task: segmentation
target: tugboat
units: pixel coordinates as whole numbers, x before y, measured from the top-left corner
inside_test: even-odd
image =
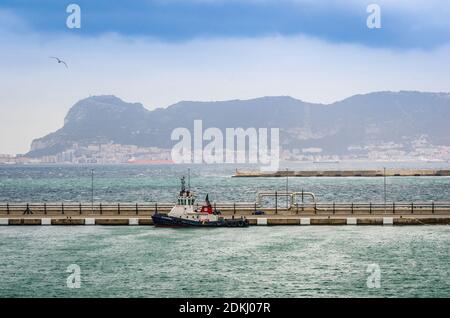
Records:
[[[219,215],[221,211],[213,210],[207,194],[205,201],[206,205],[204,205],[199,209],[195,209],[194,205],[195,199],[195,194],[189,190],[186,190],[184,177],[181,178],[181,190],[176,204],[168,214],[156,212],[152,217],[153,222],[155,226],[166,227],[249,227],[249,222],[246,218],[232,219],[227,219]]]

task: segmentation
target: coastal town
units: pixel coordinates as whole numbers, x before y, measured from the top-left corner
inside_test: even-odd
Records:
[[[82,145],[74,144],[71,148],[55,154],[32,158],[25,155],[20,155],[0,154],[0,164],[121,164],[125,163],[134,164],[154,164],[173,163],[171,156],[171,149],[164,149],[156,147],[141,147],[134,145],[124,145],[112,143],[105,144],[96,144]],[[371,144],[363,146],[351,146],[346,153],[340,155],[323,153],[322,148],[280,149],[280,159],[284,161],[315,162],[335,162],[355,160],[382,161],[417,161],[448,162],[450,159],[450,146],[439,146],[431,145],[425,142],[416,141],[406,151],[404,145],[392,143],[393,142],[385,143]]]

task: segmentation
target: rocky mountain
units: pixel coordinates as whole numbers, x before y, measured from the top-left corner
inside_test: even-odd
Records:
[[[27,157],[36,157],[55,154],[69,148],[74,144],[84,145],[110,142],[119,144],[171,148],[175,142],[170,139],[171,131],[177,127],[186,127],[192,131],[194,119],[202,119],[204,128],[217,127],[225,131],[225,128],[274,127],[280,128],[280,141],[283,149],[304,149],[310,147],[321,148],[324,154],[346,154],[352,146],[364,147],[364,145],[390,142],[407,146],[422,136],[426,136],[427,142],[437,145],[450,145],[450,93],[428,93],[408,91],[398,92],[378,92],[355,96],[330,104],[321,104],[309,103],[286,96],[212,102],[181,101],[164,109],[147,110],[141,103],[128,103],[114,96],[94,96],[79,101],[69,110],[62,128],[48,135],[33,141]]]

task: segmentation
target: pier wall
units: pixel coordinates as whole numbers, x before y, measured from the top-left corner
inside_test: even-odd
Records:
[[[236,170],[234,177],[384,177],[382,176],[391,177],[415,177],[438,176],[450,176],[450,170],[415,169],[388,169],[384,170],[305,170],[301,171],[289,170],[283,170],[275,172],[263,172],[258,170],[244,171]]]
[[[303,226],[327,225],[340,226],[348,226],[381,225],[385,226],[390,225],[450,225],[450,216],[430,217],[416,216],[418,217],[371,217],[345,218],[331,217],[327,218],[321,217],[302,218],[298,217],[256,216],[248,216],[249,223],[253,226],[275,226],[280,225]],[[22,218],[2,218],[0,220],[0,226],[30,226],[34,225],[47,226],[92,226],[96,225],[111,226],[134,226],[153,225],[153,220],[149,217],[142,217],[133,219],[121,217],[87,218],[80,217],[78,218],[38,218],[34,217]]]
[[[222,214],[225,218],[237,218],[244,217],[248,219],[251,225],[298,225],[302,226],[311,225],[417,225],[450,224],[450,202],[430,202],[422,203],[418,202],[386,203],[372,203],[327,203],[297,204],[289,208],[284,207],[262,207],[254,203],[218,203],[214,205]],[[153,225],[151,217],[156,212],[164,213],[170,211],[173,203],[97,203],[93,204],[83,203],[0,203],[0,225],[46,225],[50,226],[61,225],[119,225],[123,226],[134,225]]]

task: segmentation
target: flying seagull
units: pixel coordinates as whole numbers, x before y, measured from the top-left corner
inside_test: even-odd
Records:
[[[68,67],[67,63],[60,59],[60,58],[52,56],[48,57],[51,58],[56,59],[58,63],[62,63],[64,64],[67,69]]]

